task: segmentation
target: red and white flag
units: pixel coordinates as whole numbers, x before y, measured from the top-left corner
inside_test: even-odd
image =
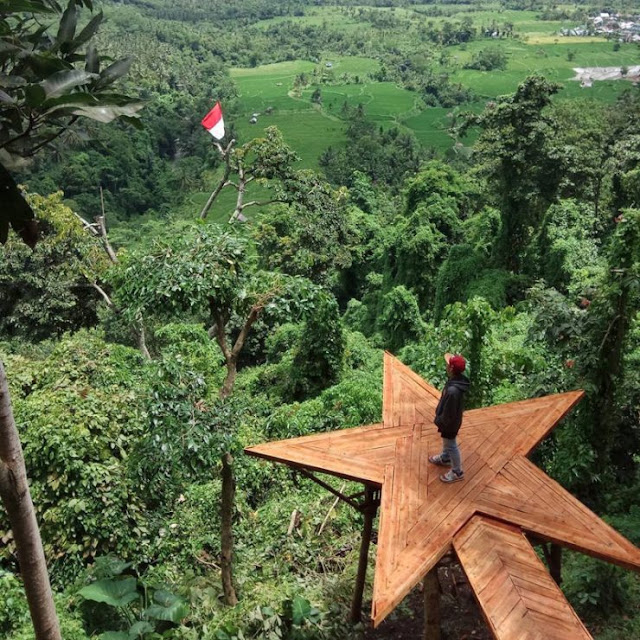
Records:
[[[213,108],[202,120],[202,124],[216,140],[221,140],[225,137],[224,121],[221,106],[219,102],[217,102]]]

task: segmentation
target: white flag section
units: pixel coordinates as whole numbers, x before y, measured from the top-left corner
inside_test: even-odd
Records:
[[[225,137],[224,121],[221,106],[219,102],[217,102],[213,108],[202,120],[202,124],[216,140],[221,140]]]

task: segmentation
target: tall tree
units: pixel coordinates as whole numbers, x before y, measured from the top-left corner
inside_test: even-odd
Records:
[[[286,275],[256,270],[246,243],[243,239],[209,226],[166,243],[157,241],[151,252],[140,255],[130,255],[127,260],[121,262],[114,278],[114,300],[126,318],[133,322],[140,317],[158,313],[160,300],[167,314],[191,313],[209,325],[209,336],[217,342],[223,356],[227,372],[219,394],[225,398],[232,393],[235,382],[239,357],[254,324],[267,311],[287,310],[295,293],[299,290],[300,282]],[[302,295],[303,299],[309,300],[308,296]]]
[[[486,176],[498,196],[502,222],[499,242],[496,248],[495,257],[500,266],[519,271],[522,266],[523,253],[529,240],[530,229],[534,228],[544,212],[555,199],[562,175],[561,156],[554,142],[558,125],[547,110],[553,96],[561,87],[539,76],[531,76],[521,83],[513,95],[499,98],[488,105],[482,115],[469,117],[463,129],[473,124],[479,126],[481,132],[475,148],[479,161],[478,171]]]
[[[112,84],[129,70],[130,60],[120,60],[100,69],[105,60],[90,43],[104,17],[101,12],[94,15],[82,30],[77,31],[79,10],[86,7],[92,10],[92,0],[70,0],[64,9],[54,0],[6,0],[0,7],[0,185],[3,204],[0,214],[0,244],[5,244],[11,226],[31,247],[37,242],[37,229],[31,207],[24,198],[10,172],[63,135],[82,116],[106,123],[118,117],[133,118],[142,105],[129,97],[111,91]],[[9,515],[37,640],[59,640],[61,636],[50,587],[42,544],[28,485],[22,449],[12,413],[5,371],[0,362],[0,495]]]

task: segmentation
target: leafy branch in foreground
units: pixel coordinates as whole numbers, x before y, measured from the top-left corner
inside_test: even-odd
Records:
[[[25,164],[37,153],[60,137],[82,117],[105,123],[118,118],[137,124],[136,114],[143,106],[138,100],[114,91],[113,84],[128,72],[132,62],[130,58],[115,60],[99,55],[92,41],[103,19],[102,12],[95,13],[83,28],[78,28],[79,17],[84,6],[93,12],[92,0],[70,0],[64,9],[54,0],[7,0],[0,6],[0,192],[6,205],[0,213],[0,243],[5,243],[10,225],[30,246],[36,243],[37,231],[33,222],[34,214],[9,172]]]

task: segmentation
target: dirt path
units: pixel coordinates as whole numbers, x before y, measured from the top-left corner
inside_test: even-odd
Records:
[[[572,80],[579,81],[583,87],[591,87],[594,81],[605,80],[615,80],[624,79],[636,83],[640,80],[640,65],[636,65],[627,67],[627,71],[625,75],[622,74],[622,67],[600,67],[574,68],[576,75]]]

